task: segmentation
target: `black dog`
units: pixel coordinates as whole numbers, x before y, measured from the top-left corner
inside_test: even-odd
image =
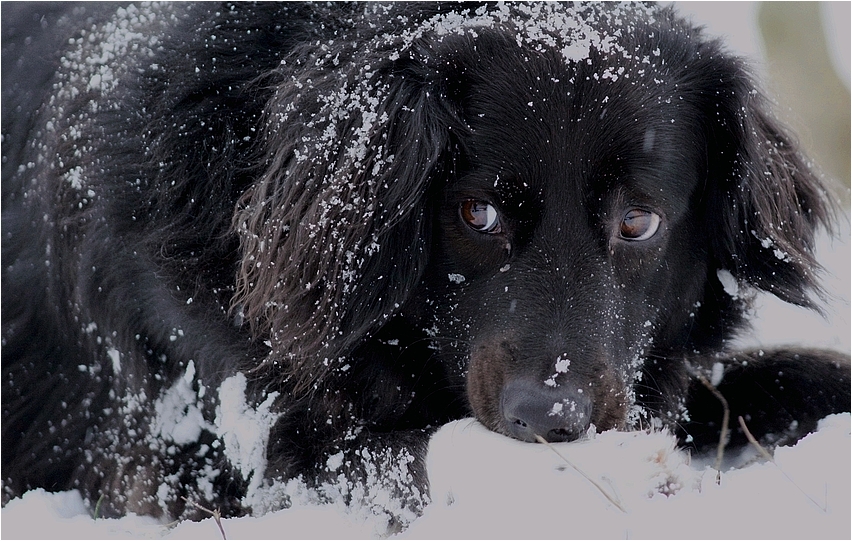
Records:
[[[192,518],[184,497],[235,514],[285,506],[299,487],[319,498],[366,502],[405,524],[428,502],[423,455],[433,428],[471,413],[492,430],[523,440],[571,441],[587,431],[669,426],[689,445],[714,446],[720,437],[721,403],[701,381],[708,379],[765,442],[796,441],[824,415],[850,410],[849,358],[822,350],[725,353],[728,340],[743,327],[750,289],[766,290],[791,303],[811,307],[816,286],[812,239],[833,213],[825,191],[765,106],[739,61],[667,9],[622,5],[180,4],[154,8],[3,5],[3,460],[4,501],[32,487],[79,489],[103,517],[133,512]]]

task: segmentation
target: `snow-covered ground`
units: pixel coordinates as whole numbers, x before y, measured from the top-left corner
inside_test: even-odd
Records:
[[[586,441],[549,446],[522,443],[490,432],[473,420],[461,420],[443,427],[432,440],[428,460],[433,502],[401,537],[418,538],[851,538],[850,414],[828,417],[816,432],[792,447],[776,449],[773,462],[749,462],[747,456],[733,457],[749,465],[718,474],[705,461],[674,449],[674,439],[665,433],[604,433]],[[219,539],[223,537],[214,519],[166,526],[146,517],[93,520],[76,491],[52,494],[37,490],[9,503],[0,513],[2,538],[134,538]],[[826,318],[786,305],[768,296],[759,298],[754,332],[742,340],[743,346],[797,343],[850,351],[850,250],[848,217],[839,239],[822,239],[819,254],[828,271],[825,287],[833,294],[826,307]],[[339,506],[302,504],[260,517],[226,519],[220,524],[228,538],[350,538],[375,537],[382,524],[356,512],[351,513]],[[728,21],[744,20],[728,15]]]
[[[718,482],[716,470],[674,449],[674,439],[663,433],[603,433],[585,442],[548,446],[517,442],[489,431],[471,419],[445,425],[433,439],[428,460],[433,502],[401,537],[406,538],[712,538],[819,538],[850,538],[850,414],[841,414],[824,419],[819,430],[792,447],[776,449],[773,460],[723,472]],[[92,520],[77,492],[50,494],[38,490],[8,504],[2,511],[2,538],[67,539],[132,538],[222,539],[219,527],[212,518],[199,522],[185,522],[171,528],[145,517]],[[348,514],[337,506],[302,505],[256,518],[223,519],[222,528],[228,539],[307,538],[352,538],[375,537],[377,524],[359,514]]]

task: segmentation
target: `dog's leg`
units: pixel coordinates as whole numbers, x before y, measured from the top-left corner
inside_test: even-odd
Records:
[[[792,443],[816,429],[818,420],[830,414],[850,411],[850,356],[827,350],[807,349],[780,349],[745,352],[725,358],[703,360],[702,368],[694,369],[685,403],[688,414],[681,422],[678,430],[681,441],[701,450],[718,445],[724,410],[724,406],[718,395],[723,396],[730,413],[730,444],[739,445],[747,442],[746,436],[739,424],[738,417],[742,417],[749,431],[761,443],[772,446]]]

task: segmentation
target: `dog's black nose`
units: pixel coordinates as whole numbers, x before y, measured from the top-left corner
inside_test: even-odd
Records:
[[[549,442],[563,442],[578,439],[589,428],[591,413],[591,401],[589,396],[578,389],[569,388],[567,384],[553,387],[549,387],[542,383],[521,379],[514,379],[504,385],[501,403],[503,417],[510,435],[522,441],[537,441],[536,434]]]

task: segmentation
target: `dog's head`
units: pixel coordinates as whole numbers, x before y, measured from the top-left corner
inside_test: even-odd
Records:
[[[826,217],[821,187],[772,118],[740,62],[666,10],[647,12],[645,7],[548,5],[425,15],[398,26],[394,15],[366,44],[296,51],[287,65],[311,66],[278,74],[278,90],[267,110],[267,173],[243,197],[235,219],[243,250],[236,302],[257,334],[272,343],[269,361],[310,387],[391,319],[402,318],[436,340],[447,371],[465,380],[473,413],[490,428],[523,439],[571,440],[593,424],[600,430],[629,424],[635,383],[648,359],[670,359],[720,347],[741,321],[744,285],[762,289],[793,303],[809,306],[808,289],[814,289],[813,231]]]

